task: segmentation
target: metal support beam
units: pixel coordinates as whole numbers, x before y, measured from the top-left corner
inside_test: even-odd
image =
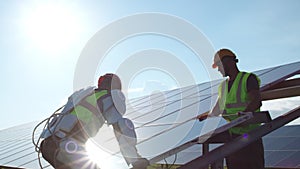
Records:
[[[292,79],[283,81],[267,89],[268,90],[276,89],[281,88],[283,88],[295,86],[299,86],[300,84],[300,78],[295,78],[297,79]]]
[[[294,79],[286,80],[271,86],[266,88],[262,89],[261,94],[262,100],[269,100],[283,98],[298,96],[300,96],[300,78],[298,78]]]
[[[261,96],[263,101],[268,100],[283,98],[291,97],[300,96],[300,85],[296,85],[298,86],[293,86],[280,88],[272,89],[261,92]]]
[[[203,143],[202,146],[202,152],[203,154],[207,154],[209,151],[209,144],[207,143]],[[205,168],[204,166],[205,169],[209,169],[209,165],[208,164]]]
[[[230,154],[244,147],[254,141],[273,131],[294,120],[300,117],[300,106],[293,110],[292,110],[285,114],[278,117],[270,122],[265,124],[254,130],[248,133],[247,139],[242,136],[238,137],[231,141],[213,150],[207,154],[195,159],[180,167],[178,168],[181,169],[191,169],[189,168],[198,169],[202,169],[206,167],[206,166],[215,162],[216,161],[224,158]]]
[[[299,70],[286,76],[274,81],[275,82],[270,83],[265,85],[260,88],[261,91],[265,91],[281,85],[282,84],[288,82],[288,83],[294,79],[287,80],[287,79],[299,74],[300,74],[300,70]],[[298,85],[296,84],[289,84],[290,86],[294,85]],[[298,79],[300,78],[295,78]]]

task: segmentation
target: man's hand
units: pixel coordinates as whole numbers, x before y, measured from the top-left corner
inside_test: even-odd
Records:
[[[130,169],[146,169],[148,165],[150,165],[148,160],[145,158],[140,158],[140,159],[132,164],[133,167]]]
[[[252,114],[252,112],[238,112],[237,115],[240,116],[247,115],[248,114]]]
[[[202,121],[208,118],[209,113],[207,112],[202,114],[201,114],[196,117],[199,121]]]

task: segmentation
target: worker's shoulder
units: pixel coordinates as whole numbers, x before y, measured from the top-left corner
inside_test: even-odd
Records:
[[[122,101],[124,102],[125,101],[125,97],[124,93],[120,90],[119,89],[109,90],[105,90],[105,91],[103,90],[95,89],[95,93],[99,93],[103,92],[103,94],[101,98],[102,99],[104,99],[109,97],[114,101],[118,101],[116,102]]]
[[[255,73],[246,71],[240,71],[240,73],[246,75],[251,76],[249,75],[253,76],[257,76]]]
[[[257,80],[258,78],[258,77],[255,73],[251,72],[242,71],[241,73],[242,73],[247,76],[243,76],[247,78],[248,81],[249,79],[252,80]]]
[[[249,73],[248,80],[250,78],[251,79],[252,78],[257,79],[259,77],[257,75],[253,73]]]

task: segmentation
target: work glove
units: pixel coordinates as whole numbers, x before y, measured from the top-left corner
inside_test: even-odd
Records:
[[[196,117],[200,122],[208,118],[208,113],[205,113],[201,114]]]
[[[252,113],[251,114],[253,113],[251,112],[238,112],[237,114],[238,116],[242,116],[248,114]]]
[[[139,158],[139,159],[131,165],[133,166],[132,169],[147,169],[148,164],[149,166],[149,161],[145,158]]]

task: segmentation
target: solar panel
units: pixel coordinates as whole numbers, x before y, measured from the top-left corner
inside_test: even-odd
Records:
[[[216,91],[216,89],[211,89],[219,86],[217,85],[213,85],[205,90],[201,90],[208,86],[207,84],[201,84],[197,85],[198,91],[198,99],[195,99],[195,104],[200,107],[193,107],[193,99],[189,100],[189,97],[196,94],[186,90],[182,90],[181,94],[188,97],[182,97],[180,101],[187,101],[181,105],[176,104],[179,102],[171,102],[171,104],[164,106],[162,105],[159,110],[164,111],[159,113],[158,115],[157,111],[150,111],[143,114],[138,114],[139,119],[146,118],[142,121],[148,124],[158,124],[179,123],[195,116],[195,108],[199,108],[196,114],[200,114],[206,112],[211,107],[209,106],[211,102],[216,99],[216,93],[209,93],[212,91]],[[156,145],[157,140],[168,142],[171,144],[175,144],[169,142],[167,138],[173,138],[171,133],[180,133],[183,135],[185,135],[181,133],[188,133],[184,129],[192,129],[192,126],[197,126],[195,130],[201,130],[201,126],[199,126],[197,121],[195,120],[186,123],[177,127],[173,125],[174,129],[166,131],[164,134],[157,135],[162,132],[162,128],[160,127],[156,131],[153,126],[152,130],[141,128],[137,130],[138,135],[144,136],[142,138],[148,139],[145,136],[144,138],[145,132],[148,137],[153,139],[147,141],[148,143],[141,141],[139,146],[141,150],[148,149],[142,147],[149,147],[151,144],[151,140],[153,140],[153,144],[152,145]],[[267,69],[255,72],[260,78],[262,82],[262,88],[265,88],[271,85],[279,82],[299,72],[300,64],[299,62],[291,64]],[[194,134],[190,134],[181,139],[187,140],[191,140],[199,136],[199,132],[194,132]],[[164,146],[159,146],[157,151],[168,150],[171,146],[166,145]],[[175,117],[180,117],[180,121],[174,121]],[[167,130],[172,126],[166,126],[164,129]],[[170,114],[170,117],[165,116],[166,114]],[[150,149],[154,152],[155,147]],[[166,100],[170,99],[166,96]],[[136,116],[132,119],[137,119]],[[179,105],[181,108],[177,109]],[[155,100],[151,102],[157,102]],[[150,153],[144,153],[148,155]]]
[[[169,126],[165,128],[165,133],[162,132],[162,128],[155,130],[146,131],[142,128],[136,132],[141,135],[143,139],[145,134],[149,136],[144,139],[140,141],[139,149],[147,156],[151,157],[151,153],[155,154],[161,151],[166,151],[170,149],[176,143],[168,141],[172,138],[175,140],[180,138],[181,136],[173,137],[172,132],[175,135],[179,133],[185,137],[181,140],[188,141],[192,140],[198,137],[203,126],[199,125],[199,122],[194,120],[181,125],[175,126]],[[261,79],[261,86],[263,90],[290,77],[298,73],[300,69],[300,62],[290,64],[267,69],[255,72]],[[200,106],[199,111],[195,114],[200,114],[206,112],[210,107],[208,106],[212,101],[216,99],[216,93],[210,93],[212,91],[216,91],[216,89],[211,89],[219,85],[211,85],[212,88],[208,88],[205,90],[199,90],[198,96],[203,96],[207,95],[209,97],[202,97],[202,99],[199,98],[196,104]],[[192,104],[183,105],[180,111],[174,111],[174,109],[166,109],[164,113],[169,114],[174,112],[173,117],[180,116],[182,120],[178,123],[191,118],[195,115],[193,109],[191,108],[193,104],[185,97],[180,100],[186,101]],[[163,113],[160,117],[154,116],[157,120],[151,122],[154,124],[167,124],[174,121],[174,119],[166,118]],[[152,145],[156,145],[158,141],[168,143],[168,145],[160,145],[159,147],[151,146]],[[189,93],[184,90],[181,94],[186,95],[192,96],[193,95],[190,91]],[[203,84],[200,84],[196,86],[201,89],[205,88]],[[151,117],[149,114],[154,113],[150,111],[144,116]],[[208,130],[216,127],[216,125],[211,127],[207,127]],[[185,132],[188,128],[192,132]],[[166,106],[172,107],[172,104]],[[180,145],[181,141],[176,145]],[[149,147],[151,147],[151,151],[149,151]],[[167,96],[166,99],[170,99]],[[141,114],[140,117],[144,117]],[[205,123],[211,123],[207,121]],[[173,129],[167,130],[173,127]],[[153,150],[157,148],[157,151]],[[151,137],[152,139],[147,140]],[[180,160],[180,157],[177,158]],[[212,95],[207,94],[209,93]],[[189,133],[186,135],[184,134]],[[163,109],[163,107],[160,108]]]
[[[285,126],[266,135],[263,140],[264,142],[265,156],[265,160],[266,166],[275,167],[299,167],[300,161],[300,154],[299,156],[300,150],[300,145],[299,147],[300,139],[300,128],[299,124],[294,126]]]
[[[287,153],[287,156],[281,159],[280,160],[276,165],[276,166],[287,167],[295,167],[293,168],[298,167],[299,169],[300,165],[299,162],[300,152],[298,151],[292,151],[291,153],[290,151],[288,155]]]
[[[257,73],[261,80],[261,88],[264,89],[277,83],[283,80],[293,76],[300,73],[300,62],[296,62],[286,65],[278,66],[273,68],[267,69],[264,71],[258,71]]]
[[[216,81],[199,84],[169,91],[158,92],[151,95],[132,99],[127,101],[127,108],[126,117],[132,119],[135,125],[138,138],[138,143],[137,147],[141,155],[149,159],[169,150],[178,147],[183,144],[196,138],[199,136],[225,124],[225,121],[220,118],[212,118],[203,122],[199,122],[193,118],[197,115],[208,111],[217,98],[217,89],[221,79]],[[38,123],[32,123],[0,131],[0,165],[33,168],[38,168],[37,155],[31,142],[31,134],[33,127]],[[266,166],[277,166],[285,164],[288,166],[294,166],[299,164],[299,142],[299,126],[296,128],[284,127],[275,131],[264,137],[264,141],[266,156]],[[286,79],[298,73],[300,69],[300,62],[266,69],[254,72],[260,77],[262,83],[261,88],[265,89]],[[104,126],[95,138],[98,143],[115,155],[120,156],[119,149],[110,147],[117,147],[117,143],[115,139],[111,128]],[[201,145],[194,145],[176,154],[166,158],[168,163],[173,163],[176,158],[175,164],[183,164],[201,155]],[[45,161],[41,161],[45,167],[52,168]],[[36,135],[38,138],[39,130]],[[125,161],[120,157],[121,161]],[[164,161],[159,162],[164,164]],[[282,132],[283,129],[287,129]]]
[[[15,167],[32,168],[39,168],[38,161],[37,153],[35,152],[34,147],[31,141],[32,139],[31,134],[32,136],[32,131],[34,127],[37,123],[33,122],[34,123],[30,123],[11,128],[3,130],[0,131],[0,165],[7,166]],[[45,166],[49,166],[50,165],[45,162],[43,162]],[[41,131],[39,130],[38,134]],[[53,167],[48,167],[51,168]]]

